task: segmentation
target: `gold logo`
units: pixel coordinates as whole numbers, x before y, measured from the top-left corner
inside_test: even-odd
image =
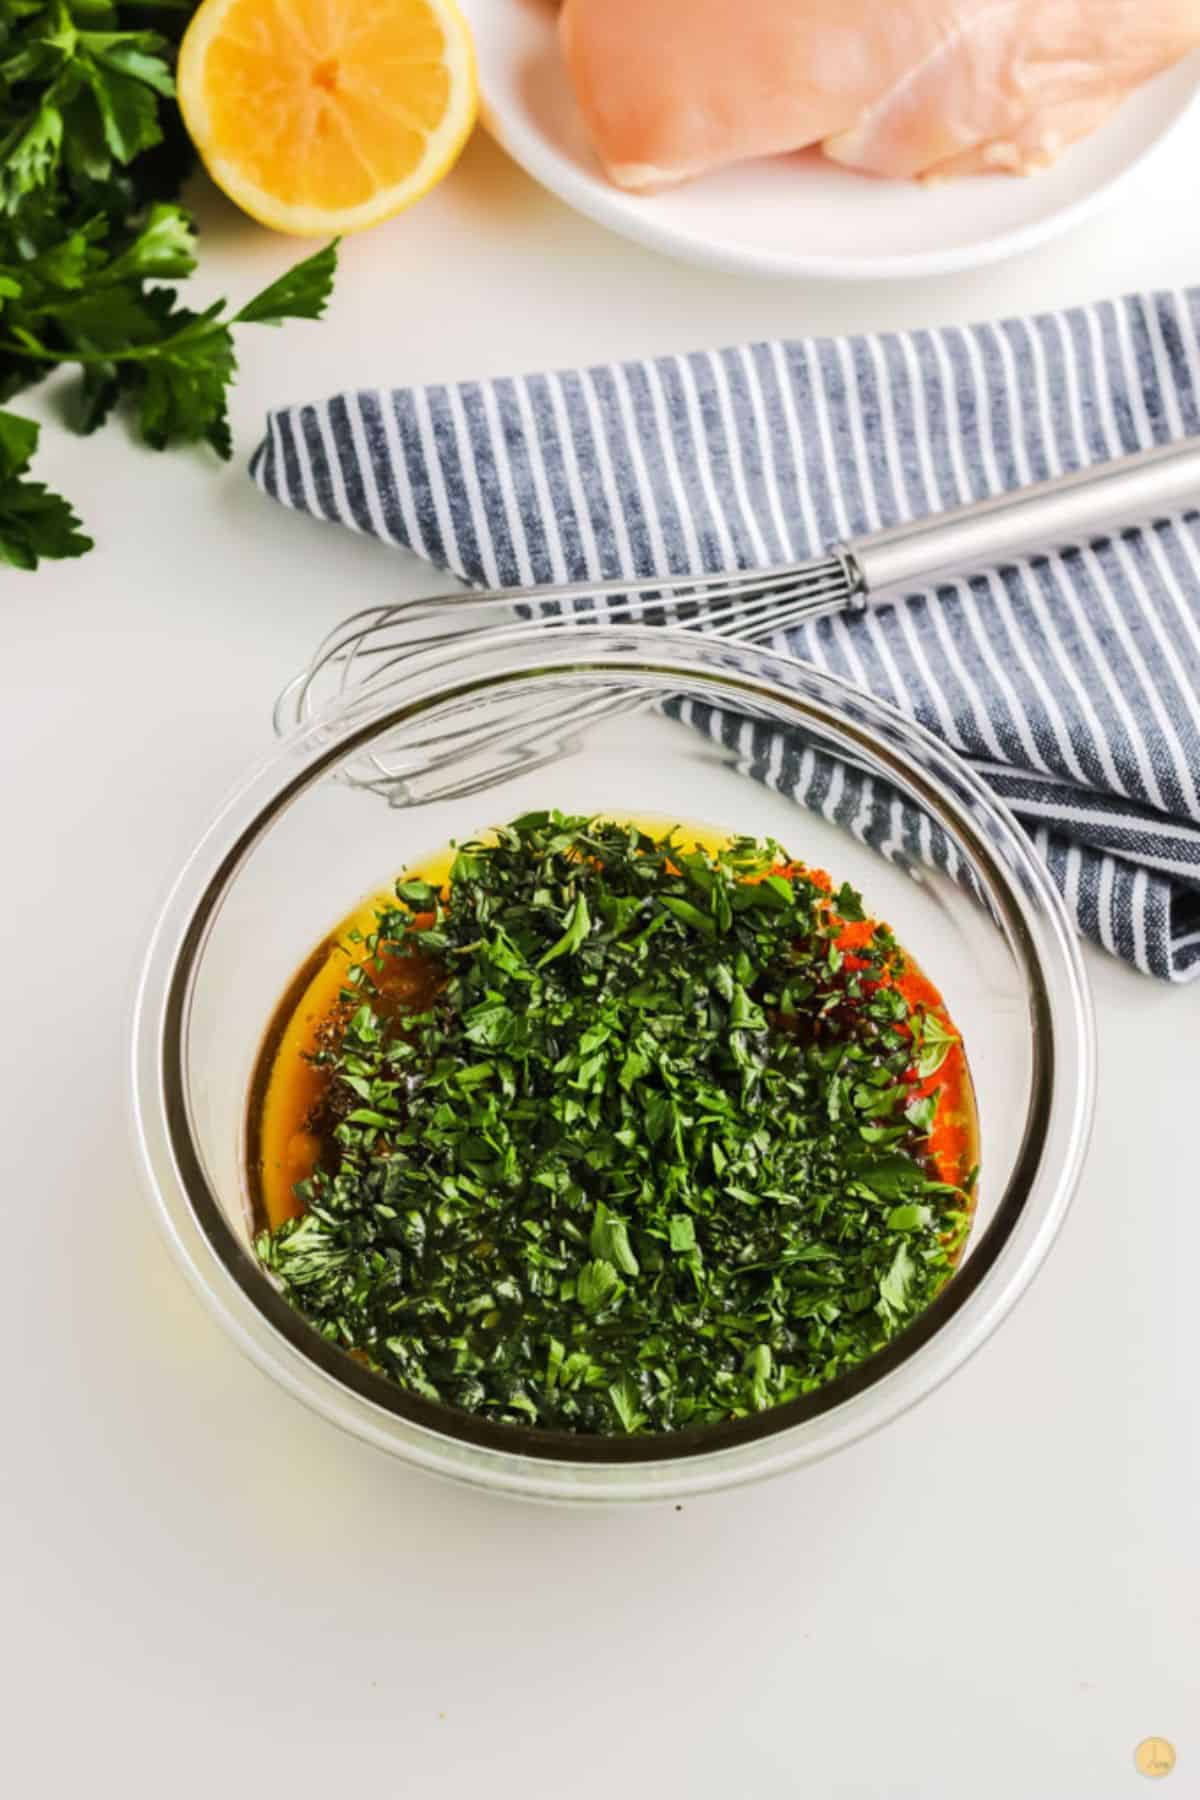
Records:
[[[1152,1736],[1144,1739],[1137,1745],[1134,1756],[1136,1768],[1145,1776],[1156,1779],[1164,1777],[1172,1771],[1176,1762],[1176,1753],[1172,1744],[1164,1737]]]

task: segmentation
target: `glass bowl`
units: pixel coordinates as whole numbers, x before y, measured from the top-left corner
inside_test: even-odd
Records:
[[[891,1420],[946,1379],[996,1328],[1033,1276],[1060,1226],[1080,1169],[1092,1107],[1094,1061],[1090,1005],[1077,942],[1050,881],[1018,826],[963,763],[891,709],[789,657],[675,630],[530,625],[481,636],[419,655],[359,657],[352,684],[286,738],[225,806],[182,871],[157,924],[141,979],[131,1054],[137,1135],[157,1208],[182,1267],[229,1333],[275,1379],[327,1419],[414,1465],[508,1494],[575,1502],[678,1498],[776,1474],[829,1453]],[[882,1352],[812,1395],[739,1421],[654,1438],[600,1439],[490,1423],[409,1394],[320,1337],[284,1300],[253,1255],[246,1149],[247,1093],[266,1026],[295,972],[353,907],[449,841],[543,807],[693,823],[778,839],[793,856],[851,882],[938,984],[966,1045],[979,1101],[982,1171],[975,1224],[955,1273],[930,1308]]]

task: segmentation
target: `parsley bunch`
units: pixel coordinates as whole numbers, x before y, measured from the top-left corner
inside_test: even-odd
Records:
[[[331,290],[336,258],[334,245],[306,259],[230,316],[223,301],[197,312],[183,304],[169,283],[189,275],[196,265],[194,227],[189,215],[171,199],[191,159],[173,100],[174,51],[195,5],[161,0],[144,6],[87,0],[0,0],[0,401],[66,364],[78,369],[70,420],[80,432],[93,432],[124,402],[144,440],[154,448],[203,440],[225,459],[232,454],[225,399],[237,369],[231,326],[321,316]],[[33,570],[41,557],[76,556],[92,546],[67,502],[26,477],[39,428],[11,412],[0,412],[0,561]]]
[[[848,887],[833,900],[773,844],[738,839],[716,856],[612,822],[536,812],[459,851],[444,895],[420,881],[401,881],[355,969],[343,1031],[316,1059],[327,1069],[326,1156],[300,1192],[306,1212],[258,1240],[258,1252],[294,1304],[324,1333],[421,1395],[500,1420],[579,1432],[634,1433],[701,1425],[751,1413],[807,1393],[866,1359],[927,1306],[948,1275],[970,1211],[965,1192],[938,1180],[926,1149],[938,1096],[916,1097],[916,1068],[932,1075],[955,1039],[896,985],[904,958],[883,926],[849,957],[837,945],[844,921],[864,916]],[[413,1016],[389,1001],[388,972],[410,955],[438,959],[443,983],[429,1010]]]

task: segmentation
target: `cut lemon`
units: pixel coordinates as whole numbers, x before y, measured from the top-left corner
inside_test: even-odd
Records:
[[[477,105],[474,59],[469,28],[452,0],[203,0],[182,41],[177,76],[178,98],[185,124],[212,178],[244,210],[271,228],[301,236],[337,234],[364,229],[411,205],[445,175],[457,158],[475,121]]]

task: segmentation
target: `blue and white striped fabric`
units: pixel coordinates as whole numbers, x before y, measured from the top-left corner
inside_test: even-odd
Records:
[[[515,379],[363,392],[274,412],[251,469],[261,488],[285,504],[379,537],[487,585],[758,566],[817,553],[827,542],[1200,430],[1200,288],[962,329],[769,343]],[[825,619],[787,634],[791,652],[859,684],[922,722],[968,758],[1026,825],[1084,933],[1112,952],[1164,980],[1200,975],[1200,519],[1192,515],[1154,529],[914,594],[898,605]]]

